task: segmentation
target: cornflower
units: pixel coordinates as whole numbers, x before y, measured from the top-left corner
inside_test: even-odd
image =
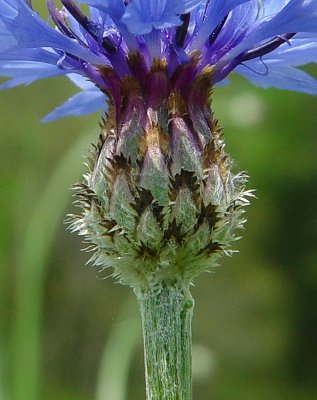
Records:
[[[57,75],[66,75],[82,90],[45,117],[44,122],[68,115],[79,115],[103,109],[102,129],[99,140],[91,155],[84,181],[75,186],[81,211],[81,215],[71,216],[71,228],[85,237],[93,254],[91,261],[101,269],[112,268],[112,274],[122,283],[132,287],[140,305],[144,338],[147,400],[191,400],[191,321],[194,302],[189,289],[194,278],[201,272],[213,268],[221,254],[231,254],[230,243],[237,239],[236,232],[245,224],[244,209],[252,192],[245,190],[246,174],[232,174],[230,157],[225,153],[222,132],[210,108],[213,86],[224,82],[230,73],[235,72],[258,86],[300,91],[310,94],[317,94],[317,81],[297,67],[317,61],[317,0],[77,0],[60,0],[58,8],[53,0],[46,0],[50,21],[45,23],[33,9],[31,0],[0,0],[0,74],[10,79],[0,86],[6,88]],[[84,14],[81,4],[87,5],[88,13]]]

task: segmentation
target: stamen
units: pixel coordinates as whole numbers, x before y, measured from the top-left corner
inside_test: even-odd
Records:
[[[85,15],[82,12],[71,0],[61,0],[61,2],[69,12],[78,22],[91,36],[94,39],[98,42],[98,28],[95,23],[94,23]],[[108,53],[112,54],[116,51],[116,47],[113,43],[110,38],[104,38],[102,42],[102,46]]]
[[[278,48],[278,47],[286,42],[288,43],[290,39],[296,35],[296,33],[289,33],[285,35],[284,36],[284,37],[280,36],[276,37],[265,44],[263,45],[248,51],[243,57],[241,61],[246,61],[251,60],[255,58],[261,57],[269,53]]]
[[[176,40],[175,38],[176,44],[177,46],[182,47],[184,46],[184,44],[186,37],[190,20],[190,13],[188,13],[180,16],[180,17],[183,22],[183,24],[177,28],[176,33]]]
[[[222,20],[211,34],[209,38],[209,45],[212,45],[215,41],[220,33],[228,17],[228,13]]]

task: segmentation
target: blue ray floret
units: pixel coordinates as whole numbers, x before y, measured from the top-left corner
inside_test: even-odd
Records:
[[[197,73],[207,66],[212,68],[211,84],[215,85],[223,80],[232,72],[240,74],[257,86],[300,91],[312,94],[317,94],[317,81],[297,67],[317,61],[317,0],[181,0],[71,0],[46,0],[50,19],[48,23],[41,19],[29,2],[22,0],[0,0],[0,74],[11,79],[0,86],[5,88],[20,84],[27,84],[39,79],[57,75],[79,75],[89,80],[90,84],[80,87],[86,95],[74,97],[63,107],[59,108],[48,118],[81,113],[94,111],[102,106],[105,95],[113,90],[113,79],[100,72],[104,68],[112,69],[119,78],[132,73],[141,75],[150,69],[155,59],[165,59],[171,76],[178,67],[191,62],[194,52],[200,56],[196,66]],[[131,55],[140,55],[139,67],[131,66]],[[88,15],[82,11],[81,4],[88,5]]]

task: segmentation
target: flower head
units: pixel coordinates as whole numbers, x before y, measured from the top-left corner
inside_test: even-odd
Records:
[[[315,80],[297,67],[312,62],[317,62],[317,0],[311,0],[124,0],[58,0],[57,4],[52,0],[46,0],[51,22],[45,23],[31,7],[31,1],[19,0],[0,0],[0,74],[13,79],[4,83],[2,88],[29,83],[37,79],[58,75],[67,75],[71,77],[77,74],[87,78],[91,82],[79,86],[86,95],[74,97],[64,106],[58,108],[48,119],[73,113],[78,114],[96,110],[104,104],[104,92],[115,96],[114,79],[102,72],[106,68],[113,71],[118,78],[131,74],[141,80],[149,70],[156,59],[165,59],[170,77],[180,67],[191,63],[195,56],[195,69],[185,78],[191,80],[207,66],[212,69],[210,84],[214,85],[224,80],[232,71],[240,74],[256,85],[301,91],[312,94],[317,94],[317,84]],[[88,5],[89,14],[84,14],[80,7],[82,3]],[[140,60],[137,65],[134,61],[137,54]]]
[[[122,282],[133,286],[136,291],[159,288],[178,282],[187,286],[199,272],[213,266],[219,255],[231,253],[230,244],[245,221],[243,214],[250,192],[245,191],[246,174],[232,174],[230,157],[225,153],[221,130],[210,109],[210,98],[213,86],[224,80],[232,72],[237,72],[259,86],[299,90],[313,94],[317,93],[317,81],[296,67],[311,62],[317,62],[317,0],[77,0],[60,0],[58,9],[54,0],[46,0],[51,23],[45,23],[32,8],[29,0],[0,0],[0,73],[11,78],[2,87],[26,84],[38,79],[56,75],[67,75],[82,91],[50,114],[46,120],[65,115],[87,113],[103,107],[105,115],[99,142],[92,154],[88,172],[76,189],[82,211],[80,215],[71,217],[73,229],[86,237],[95,264],[103,268],[114,267],[114,273]],[[80,8],[81,2],[88,6],[88,15]]]

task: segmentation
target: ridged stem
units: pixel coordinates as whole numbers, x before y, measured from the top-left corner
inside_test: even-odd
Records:
[[[192,344],[191,331],[191,325],[194,302],[187,287],[177,286],[172,286],[166,286],[154,291],[147,291],[137,294],[141,312],[144,341],[146,388],[146,396],[147,400],[192,400],[191,351]]]

